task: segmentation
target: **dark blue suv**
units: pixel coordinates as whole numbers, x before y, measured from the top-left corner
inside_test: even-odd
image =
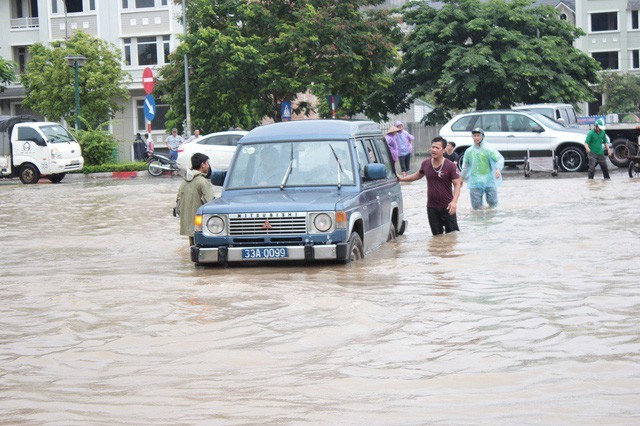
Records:
[[[296,260],[300,261],[331,260],[347,263],[362,258],[364,254],[406,230],[401,189],[396,177],[392,159],[382,133],[376,124],[368,121],[304,120],[261,126],[248,133],[240,141],[228,172],[214,172],[212,179],[214,185],[223,186],[222,196],[199,208],[196,216],[195,245],[191,247],[191,258],[197,264]]]

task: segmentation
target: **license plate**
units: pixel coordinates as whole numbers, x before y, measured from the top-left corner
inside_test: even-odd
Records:
[[[242,249],[242,259],[269,259],[288,258],[288,249],[285,247],[266,247],[264,248],[248,248]]]
[[[70,161],[69,165],[79,165],[80,163],[80,161],[78,160],[73,160],[71,161]]]

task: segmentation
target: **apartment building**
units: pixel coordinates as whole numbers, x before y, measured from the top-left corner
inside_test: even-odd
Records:
[[[118,139],[129,142],[137,132],[145,133],[146,127],[143,111],[143,101],[146,94],[142,85],[142,72],[147,66],[155,71],[169,61],[168,57],[180,41],[175,36],[182,33],[183,29],[178,19],[181,15],[181,6],[171,0],[0,0],[0,56],[18,63],[19,72],[23,71],[29,59],[28,47],[36,43],[48,44],[53,41],[62,41],[79,30],[112,43],[122,51],[122,66],[133,78],[128,88],[132,98],[124,104],[125,109],[115,117],[111,124],[111,130]],[[0,114],[11,114],[32,113],[23,107],[24,89],[17,82],[0,94]],[[164,116],[168,109],[168,105],[157,105],[155,123],[164,123]],[[120,148],[119,156],[121,160],[130,160],[129,146]],[[163,138],[165,134],[162,124],[153,129],[154,139]]]
[[[575,44],[577,48],[589,54],[600,63],[601,67],[605,70],[636,73],[640,70],[640,1],[634,0],[577,0],[575,9],[576,25],[585,31],[586,35],[577,40]],[[590,115],[595,115],[603,102],[602,96],[595,102],[581,106],[582,111]]]

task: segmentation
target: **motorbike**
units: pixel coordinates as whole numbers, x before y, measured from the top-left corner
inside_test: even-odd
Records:
[[[160,176],[166,171],[172,172],[181,170],[177,162],[164,155],[155,153],[149,153],[149,157],[147,161],[147,170],[151,176]]]

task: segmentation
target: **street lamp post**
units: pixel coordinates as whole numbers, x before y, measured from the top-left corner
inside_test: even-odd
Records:
[[[86,58],[81,55],[76,56],[68,56],[64,58],[68,60],[68,65],[74,68],[75,78],[75,102],[76,130],[80,130],[80,118],[79,120],[80,112],[80,108],[79,85],[79,68],[83,66]]]
[[[189,72],[188,57],[185,51],[184,58],[185,89],[186,116],[186,130],[189,135],[191,134],[191,121],[190,108],[189,85]],[[182,19],[184,35],[184,42],[186,42],[187,38],[186,9],[185,0],[182,0],[182,8],[183,14]]]

